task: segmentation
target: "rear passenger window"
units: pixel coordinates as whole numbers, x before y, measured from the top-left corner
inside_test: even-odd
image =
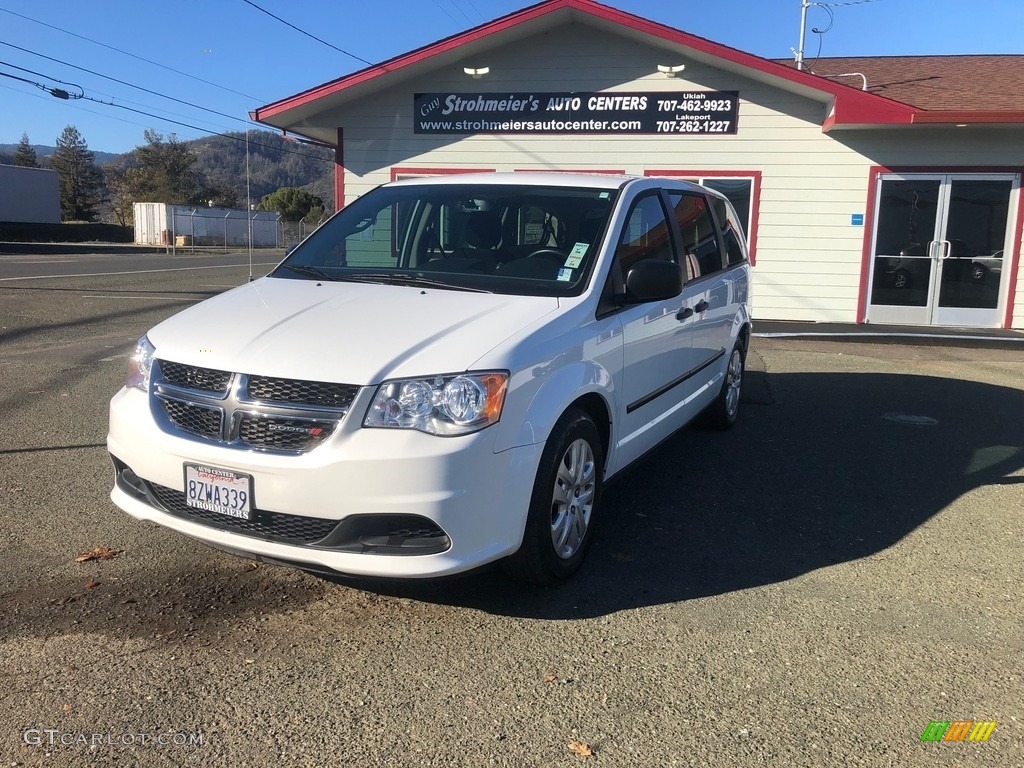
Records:
[[[721,228],[726,248],[729,267],[734,266],[746,261],[748,257],[744,243],[743,235],[738,226],[734,211],[725,200],[718,198],[712,198],[712,203],[716,217]]]
[[[704,195],[693,193],[669,192],[668,194],[681,236],[681,261],[685,266],[687,279],[690,280],[710,274],[723,269],[723,260],[707,200]]]
[[[624,277],[636,262],[645,259],[673,261],[673,251],[670,239],[668,222],[663,206],[657,193],[652,193],[638,199],[629,216],[616,252]]]

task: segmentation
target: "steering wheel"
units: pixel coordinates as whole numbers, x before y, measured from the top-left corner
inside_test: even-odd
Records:
[[[563,263],[567,258],[567,254],[559,249],[551,248],[542,248],[531,253],[526,257],[531,259],[536,258],[542,258]]]

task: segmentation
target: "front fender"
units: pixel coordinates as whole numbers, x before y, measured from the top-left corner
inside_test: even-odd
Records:
[[[607,408],[614,391],[614,379],[608,369],[598,361],[591,360],[559,361],[561,355],[552,360],[521,371],[511,377],[506,405],[500,421],[494,447],[495,452],[546,441],[554,424],[571,403],[588,393],[597,393],[605,402]]]

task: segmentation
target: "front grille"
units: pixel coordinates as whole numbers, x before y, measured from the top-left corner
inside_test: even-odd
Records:
[[[150,494],[163,510],[177,517],[238,533],[291,544],[312,544],[324,538],[338,525],[340,521],[279,513],[263,510],[253,510],[249,521],[214,512],[198,509],[187,505],[184,493],[158,484],[146,482]]]
[[[183,432],[232,447],[284,453],[304,453],[326,442],[340,424],[359,391],[356,385],[241,374],[161,360],[152,390],[165,418],[164,430]]]
[[[169,361],[159,361],[162,380],[169,384],[179,387],[222,394],[227,391],[232,374],[224,371],[186,365]]]
[[[217,408],[205,407],[175,400],[160,399],[164,412],[171,423],[179,429],[194,435],[211,439],[219,439],[222,433],[222,412]]]
[[[324,423],[308,419],[272,419],[249,415],[244,415],[240,422],[238,435],[241,442],[252,448],[304,452],[310,450],[320,444],[332,434],[335,423]]]
[[[311,381],[285,379],[254,375],[249,377],[248,390],[249,397],[256,400],[320,406],[331,408],[346,408],[350,406],[359,388],[353,385]]]

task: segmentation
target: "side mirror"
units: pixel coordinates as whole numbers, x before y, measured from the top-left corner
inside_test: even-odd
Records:
[[[641,260],[634,264],[628,271],[625,282],[625,293],[622,299],[625,303],[642,303],[667,300],[678,296],[682,291],[684,280],[682,267],[674,262],[659,260]]]

